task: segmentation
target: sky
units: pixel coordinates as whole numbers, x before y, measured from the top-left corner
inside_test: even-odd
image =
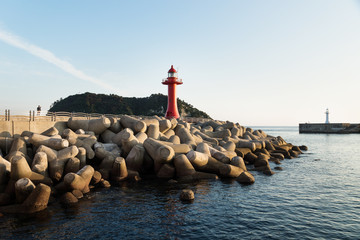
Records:
[[[145,97],[157,93],[167,94],[167,86],[161,84],[161,80],[166,77],[171,65],[175,67],[184,84],[177,87],[177,96],[208,114],[214,119],[234,121],[246,126],[293,126],[306,122],[325,122],[325,110],[329,109],[331,122],[360,123],[360,0],[354,0],[186,0],[178,1],[168,0],[104,1],[80,0],[74,1],[0,0],[0,114],[4,114],[4,109],[10,109],[12,114],[26,115],[40,104],[43,111],[47,111],[53,102],[71,95],[87,92],[106,94],[115,94],[127,97]]]

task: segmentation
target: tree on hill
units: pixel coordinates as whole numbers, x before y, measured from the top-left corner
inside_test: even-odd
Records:
[[[147,116],[158,115],[160,116],[165,114],[167,106],[167,96],[162,94],[153,94],[148,97],[139,98],[133,97],[124,97],[113,94],[105,95],[107,94],[97,94],[87,92],[80,94],[72,95],[54,102],[50,107],[49,112],[56,112],[60,111],[71,112],[99,113],[104,114],[117,114],[140,115]],[[182,116],[211,118],[210,116],[204,112],[199,110],[191,105],[182,100],[178,99],[178,109]]]

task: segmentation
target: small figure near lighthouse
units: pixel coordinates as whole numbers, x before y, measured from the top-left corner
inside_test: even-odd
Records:
[[[327,107],[325,114],[326,114],[326,119],[325,124],[329,124],[330,123],[329,120],[329,111]]]
[[[178,79],[177,72],[173,67],[173,65],[171,65],[171,67],[169,71],[168,72],[168,76],[165,80],[164,78],[161,84],[168,85],[168,102],[167,109],[165,117],[168,119],[174,118],[178,119],[180,116],[178,111],[176,93],[176,85],[180,85],[183,84],[182,79]]]

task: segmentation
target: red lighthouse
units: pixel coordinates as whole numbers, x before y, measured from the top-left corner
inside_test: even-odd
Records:
[[[168,104],[166,113],[165,117],[169,119],[173,118],[177,118],[176,119],[180,117],[177,106],[176,89],[176,85],[180,85],[183,84],[182,79],[178,79],[177,72],[173,67],[173,65],[171,65],[171,67],[169,71],[168,72],[168,78],[164,79],[163,78],[162,84],[167,85],[168,85]]]

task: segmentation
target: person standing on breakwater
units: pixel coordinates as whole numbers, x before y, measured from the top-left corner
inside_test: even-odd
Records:
[[[39,106],[38,104],[37,111],[37,116],[40,116],[41,108],[40,104]]]

